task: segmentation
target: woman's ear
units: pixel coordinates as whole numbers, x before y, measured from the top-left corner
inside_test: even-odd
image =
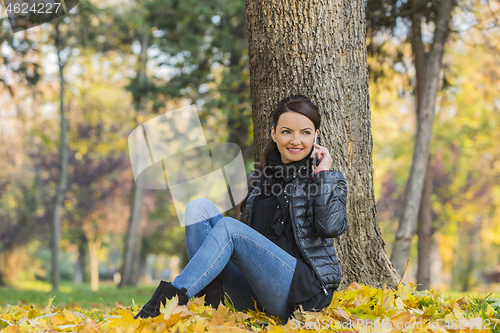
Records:
[[[276,142],[275,137],[275,135],[274,124],[271,128],[271,135],[274,142]]]

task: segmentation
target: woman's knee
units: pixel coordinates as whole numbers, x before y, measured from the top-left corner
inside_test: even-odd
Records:
[[[185,212],[185,216],[186,224],[190,224],[198,222],[206,218],[209,218],[208,214],[214,214],[218,212],[218,208],[209,200],[205,198],[200,198],[191,201],[186,205]]]
[[[229,235],[232,235],[236,233],[242,233],[242,228],[246,227],[246,225],[238,220],[235,219],[231,217],[223,217],[218,221],[217,226],[220,228],[224,228]]]

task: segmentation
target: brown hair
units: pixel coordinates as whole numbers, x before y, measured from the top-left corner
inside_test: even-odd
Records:
[[[315,127],[314,131],[320,128],[321,120],[321,116],[316,105],[311,102],[306,96],[300,95],[292,95],[281,100],[271,114],[273,121],[273,126],[275,130],[280,116],[286,112],[296,112],[305,116],[312,121]],[[254,180],[261,176],[264,169],[268,164],[268,158],[272,151],[277,148],[277,144],[271,138],[266,147],[264,153],[262,166],[256,170],[256,174],[248,181],[248,193],[244,200],[240,203],[240,211],[242,212],[247,200],[255,186]]]

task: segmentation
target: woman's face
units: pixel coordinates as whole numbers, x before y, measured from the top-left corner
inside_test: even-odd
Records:
[[[281,154],[282,163],[288,163],[301,160],[305,157],[310,154],[312,149],[315,135],[314,126],[313,122],[305,116],[296,112],[291,111],[283,113],[279,118],[276,128],[276,131],[273,127],[271,130],[271,135],[277,146]],[[319,129],[315,131],[319,134]]]

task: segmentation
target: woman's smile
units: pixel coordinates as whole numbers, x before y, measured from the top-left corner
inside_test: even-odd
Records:
[[[300,148],[287,148],[290,152],[295,154],[298,153],[299,153],[304,149]]]

